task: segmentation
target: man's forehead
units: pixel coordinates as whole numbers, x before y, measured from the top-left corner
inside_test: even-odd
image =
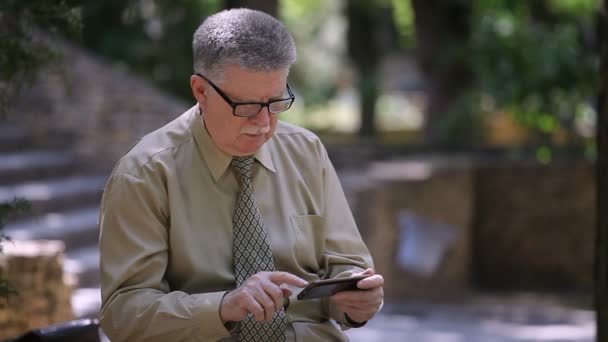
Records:
[[[225,92],[235,100],[243,101],[262,100],[259,98],[277,98],[282,97],[287,91],[286,86],[288,70],[262,71],[251,71],[238,67],[225,70],[223,78],[217,83]]]

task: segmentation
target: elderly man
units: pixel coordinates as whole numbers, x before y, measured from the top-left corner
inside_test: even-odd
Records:
[[[104,193],[100,217],[101,278],[102,292],[101,325],[112,341],[338,341],[346,339],[339,329],[361,326],[379,310],[383,297],[381,275],[374,274],[371,257],[359,234],[327,152],[317,137],[309,131],[277,120],[278,114],[289,109],[295,98],[287,82],[288,71],[296,59],[295,42],[284,25],[269,15],[253,10],[240,9],[220,12],[207,18],[193,35],[194,74],[189,81],[197,104],[169,124],[143,137],[115,166]],[[289,306],[284,306],[284,300],[313,280],[370,275],[357,283],[359,290],[342,292],[321,299],[293,300]]]

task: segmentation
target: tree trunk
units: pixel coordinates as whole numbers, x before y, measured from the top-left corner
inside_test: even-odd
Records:
[[[608,10],[608,0],[604,0],[599,22],[601,57],[600,91],[598,99],[598,109],[596,138],[597,146],[596,176],[597,188],[597,201],[596,212],[597,218],[595,256],[595,300],[597,336],[596,342],[608,342],[608,20],[607,16]]]
[[[262,11],[277,18],[278,16],[278,0],[224,0],[224,6],[226,9],[235,8],[239,8],[243,7]]]
[[[360,105],[360,117],[361,119],[358,134],[360,138],[367,139],[373,139],[376,137],[377,131],[375,123],[375,107],[379,90],[377,84],[377,77],[371,74],[360,75],[358,82],[358,88],[360,99],[359,103]]]
[[[360,138],[369,139],[374,138],[376,134],[375,117],[375,106],[378,95],[377,67],[384,48],[380,28],[384,19],[379,15],[381,10],[375,2],[367,0],[347,0],[346,15],[348,19],[347,41],[348,45],[348,54],[358,72],[357,88],[359,93],[360,103],[360,113],[361,123],[358,134]]]
[[[426,79],[426,86],[429,105],[426,110],[425,136],[428,143],[433,146],[441,143],[442,134],[439,124],[444,115],[470,87],[472,83],[472,73],[469,66],[467,53],[469,45],[470,32],[471,4],[470,0],[455,0],[451,1],[437,0],[411,0],[415,18],[416,40],[417,44],[416,51],[419,64]]]

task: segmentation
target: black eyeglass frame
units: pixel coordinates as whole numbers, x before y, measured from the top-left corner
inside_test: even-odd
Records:
[[[234,116],[241,117],[249,117],[257,115],[264,107],[268,107],[268,112],[272,114],[278,114],[282,112],[286,111],[291,108],[292,105],[295,100],[295,96],[290,87],[288,83],[286,83],[286,87],[288,92],[289,97],[280,99],[270,100],[266,102],[238,102],[234,101],[227,96],[222,90],[206,77],[199,73],[195,73],[195,75],[201,77],[210,84],[213,88],[233,110],[232,113]],[[240,115],[236,113],[236,108],[240,105],[260,105],[259,109],[256,113],[247,115]],[[271,104],[278,102],[286,101],[287,100],[291,100],[288,106],[283,110],[277,112],[273,112],[270,107]]]

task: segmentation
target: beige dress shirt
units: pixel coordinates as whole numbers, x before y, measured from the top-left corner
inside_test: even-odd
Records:
[[[100,214],[101,283],[102,291],[101,326],[113,342],[128,341],[202,341],[231,340],[230,333],[219,318],[219,304],[226,291],[234,289],[232,217],[239,186],[235,175],[229,166],[232,157],[218,150],[206,131],[197,105],[165,126],[143,137],[116,165],[105,188]],[[277,270],[291,273],[308,281],[349,275],[373,266],[370,254],[360,236],[334,169],[320,140],[307,130],[279,121],[275,134],[255,155],[256,161],[253,171],[254,194],[268,234]],[[324,300],[293,301],[286,311],[288,323],[287,341],[338,341],[346,339],[338,327],[348,328],[344,314]]]

